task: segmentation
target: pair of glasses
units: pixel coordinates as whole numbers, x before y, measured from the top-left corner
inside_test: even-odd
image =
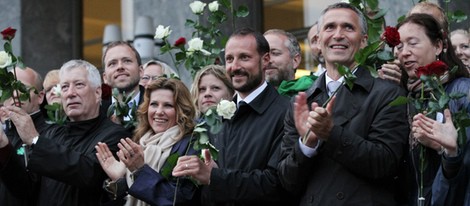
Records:
[[[144,76],[140,78],[142,79],[141,80],[145,81],[149,81],[150,79],[155,80],[159,78],[160,77],[162,76]]]

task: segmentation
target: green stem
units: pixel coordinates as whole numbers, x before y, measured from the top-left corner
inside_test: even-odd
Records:
[[[176,60],[173,56],[171,52],[172,49],[170,49],[169,52],[169,54],[173,63],[175,66],[176,71],[178,74],[179,76],[180,74],[179,69],[179,65],[176,61]],[[166,45],[169,45],[171,48],[171,45],[166,37],[164,40]]]
[[[177,195],[178,188],[180,179],[180,177],[177,177],[177,179],[175,189],[173,201],[173,206],[175,206],[176,205]],[[190,138],[188,147],[186,149],[184,156],[186,156],[188,154],[189,150],[193,145],[194,132],[192,136],[191,134],[191,138]]]

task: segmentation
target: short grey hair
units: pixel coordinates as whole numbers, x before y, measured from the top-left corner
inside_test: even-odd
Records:
[[[321,27],[323,24],[323,20],[325,13],[331,10],[336,9],[349,9],[355,12],[358,16],[360,21],[361,31],[363,35],[365,35],[369,32],[368,31],[367,21],[364,15],[360,10],[353,6],[347,3],[341,2],[339,3],[333,4],[329,6],[325,9],[322,12],[318,21],[318,25],[319,31],[321,31]]]
[[[90,84],[93,88],[97,88],[101,86],[101,77],[100,73],[96,67],[90,63],[84,60],[71,60],[65,63],[64,63],[60,69],[59,75],[59,79],[62,79],[67,71],[72,71],[70,70],[81,68],[86,70],[88,74],[88,81],[92,84]]]
[[[300,55],[301,53],[301,49],[296,37],[291,33],[280,29],[270,29],[264,33],[264,35],[271,34],[278,35],[282,35],[286,36],[288,40],[288,44],[286,45],[284,45],[288,48],[290,55],[290,57],[293,58],[298,54]]]

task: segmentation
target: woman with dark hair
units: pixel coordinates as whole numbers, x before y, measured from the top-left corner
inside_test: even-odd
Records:
[[[428,65],[438,60],[442,61],[447,65],[449,69],[456,67],[458,71],[454,72],[446,71],[441,77],[441,81],[444,85],[446,93],[463,93],[468,94],[470,87],[470,79],[468,79],[468,72],[465,67],[455,54],[454,50],[450,48],[446,48],[448,38],[438,22],[431,16],[427,14],[412,14],[403,21],[397,25],[400,36],[401,43],[396,47],[398,58],[402,66],[408,77],[406,84],[410,97],[420,97],[422,94],[422,83],[416,73],[417,68]],[[423,195],[420,197],[425,197],[425,205],[430,205],[431,199],[431,187],[437,172],[441,164],[442,145],[439,143],[428,138],[425,138],[420,135],[416,136],[416,127],[412,127],[412,133],[410,133],[410,146],[408,162],[408,166],[410,170],[409,179],[411,191],[409,202],[410,205],[416,205],[418,201],[418,189],[423,183]],[[449,109],[453,113],[467,108],[469,102],[467,98],[463,97],[464,98],[454,99],[449,102]],[[423,173],[420,172],[420,153],[419,144],[425,146],[425,152],[426,166]],[[408,117],[411,125],[413,116],[417,113],[412,105],[408,105]],[[423,174],[423,182],[421,183],[421,174]]]
[[[175,162],[170,161],[170,156],[176,154],[180,156],[197,153],[190,144],[192,132],[195,126],[195,109],[191,101],[189,90],[180,80],[161,77],[147,85],[144,96],[144,101],[140,106],[138,112],[138,123],[133,139],[122,139],[118,145],[120,150],[117,154],[119,161],[115,159],[105,144],[100,143],[96,146],[98,158],[102,167],[111,179],[107,180],[105,189],[113,195],[115,200],[122,197],[127,193],[131,196],[127,198],[126,206],[155,205],[173,205],[175,193],[175,187],[178,186],[175,200],[177,205],[193,205],[197,204],[196,186],[188,179],[182,179],[177,183],[176,179],[170,175]]]

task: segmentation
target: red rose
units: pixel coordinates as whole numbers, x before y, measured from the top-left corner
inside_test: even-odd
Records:
[[[385,29],[385,31],[382,35],[381,37],[390,47],[394,47],[400,44],[400,36],[398,30],[394,27],[387,26]]]
[[[4,40],[12,40],[14,38],[16,31],[16,29],[11,28],[13,27],[9,27],[5,29],[4,29],[1,33],[3,37]]]
[[[422,67],[419,67],[416,71],[417,77],[419,78],[422,76],[420,75],[432,76],[430,75],[440,76],[445,73],[448,69],[448,66],[443,62],[439,60],[432,62],[432,63]]]
[[[178,46],[186,44],[186,39],[184,37],[180,37],[179,39],[175,41],[174,46],[178,47]]]

